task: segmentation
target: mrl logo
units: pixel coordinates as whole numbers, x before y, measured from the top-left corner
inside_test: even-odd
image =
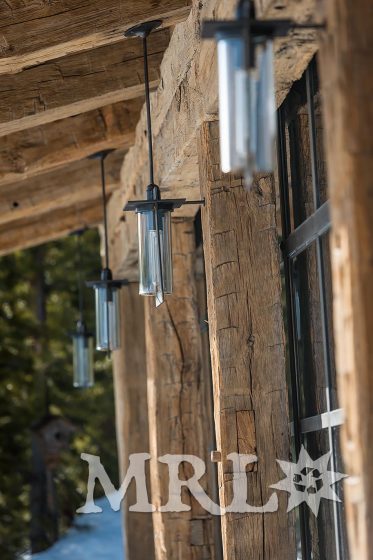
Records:
[[[203,460],[193,455],[174,455],[168,454],[158,458],[159,462],[168,465],[169,479],[169,498],[167,503],[157,509],[149,502],[146,483],[145,462],[152,457],[147,453],[132,454],[129,458],[129,466],[121,487],[117,491],[109,478],[98,456],[82,453],[81,458],[88,463],[89,471],[86,503],[76,513],[98,513],[103,510],[94,504],[94,490],[96,479],[100,482],[112,509],[117,512],[133,478],[136,483],[136,503],[128,508],[132,512],[175,512],[190,511],[191,507],[181,502],[181,488],[186,487],[203,508],[211,514],[220,516],[229,513],[270,513],[278,510],[278,497],[274,491],[264,506],[253,506],[247,503],[247,482],[246,467],[259,459],[254,455],[231,453],[226,458],[233,463],[233,500],[228,507],[222,508],[211,500],[199,483],[206,471],[206,466]],[[289,493],[287,512],[305,502],[317,517],[321,498],[338,502],[341,501],[331,486],[348,475],[327,470],[331,454],[327,453],[314,462],[311,458],[302,446],[297,463],[276,460],[286,477],[269,487]],[[187,480],[179,479],[179,466],[185,462],[191,463],[195,474]]]

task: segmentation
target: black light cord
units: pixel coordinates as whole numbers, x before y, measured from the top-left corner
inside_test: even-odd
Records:
[[[77,233],[77,254],[78,260],[77,267],[78,287],[79,309],[79,319],[82,324],[83,322],[84,300],[83,286],[82,277],[82,272],[81,268],[82,264],[81,238],[82,232]]]
[[[144,67],[145,89],[146,108],[147,120],[147,129],[148,145],[149,167],[149,176],[150,184],[153,185],[154,183],[154,170],[153,155],[152,132],[151,114],[150,99],[150,92],[149,77],[148,62],[147,39],[146,34],[143,38]]]
[[[107,216],[106,197],[106,190],[105,169],[105,165],[104,163],[105,157],[103,154],[100,159],[101,176],[102,188],[102,197],[103,209],[104,229],[105,251],[105,266],[108,270],[109,266],[109,257],[108,234]]]

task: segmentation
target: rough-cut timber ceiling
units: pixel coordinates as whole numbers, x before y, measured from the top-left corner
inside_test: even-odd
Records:
[[[163,28],[149,38],[149,56],[151,86],[158,90],[152,94],[156,177],[165,193],[199,199],[198,159],[196,136],[202,121],[216,118],[217,102],[216,50],[214,42],[200,42],[200,24],[203,19],[232,17],[236,3],[223,0],[139,0],[96,2],[57,0],[49,3],[8,0],[0,4],[0,220],[0,254],[53,239],[77,227],[97,224],[97,210],[92,202],[97,195],[97,181],[90,179],[93,162],[81,161],[90,154],[106,148],[129,150],[122,168],[121,183],[113,181],[114,195],[110,204],[112,239],[124,241],[115,243],[121,259],[117,264],[133,276],[137,257],[135,219],[122,213],[123,203],[131,196],[142,193],[147,181],[147,149],[143,103],[143,65],[141,40],[123,38],[123,31],[130,26],[151,19],[160,18],[164,20]],[[292,82],[299,77],[316,49],[315,34],[304,32],[292,36],[278,45],[276,59],[278,101],[284,97]],[[309,15],[315,13],[316,0],[257,0],[258,14],[263,17],[286,17],[290,14],[301,21],[307,21]],[[121,155],[112,157],[119,169]],[[182,211],[194,212],[195,208],[188,206]]]
[[[89,0],[59,0],[51,2],[8,0],[0,3],[0,74],[14,73],[30,67],[74,53],[86,51],[123,40],[123,30],[140,22],[151,19],[162,19],[164,27],[174,25],[187,17],[192,0]]]
[[[117,150],[107,159],[107,179],[109,192],[119,188],[119,174],[124,155],[133,143],[144,96],[142,40],[126,40],[122,34],[128,27],[150,19],[163,19],[162,29],[149,38],[149,69],[152,90],[159,85],[160,65],[170,38],[170,28],[186,19],[190,11],[191,0],[109,0],[104,2],[75,0],[56,0],[52,2],[8,0],[0,5],[0,255],[54,239],[82,226],[95,226],[101,222],[100,181],[97,162],[87,160],[88,155],[107,148]]]
[[[143,101],[142,97],[107,106],[85,113],[8,135],[0,139],[0,186],[17,181],[28,179],[34,176],[74,162],[100,150],[112,148],[128,149],[134,142],[136,125],[138,121]]]
[[[88,111],[112,103],[141,96],[144,92],[142,45],[141,40],[125,41],[121,43],[96,49],[87,53],[75,54],[28,69],[16,75],[2,76],[0,82],[0,136]],[[159,78],[159,67],[166,47],[169,41],[169,30],[164,30],[153,35],[149,40],[149,67],[151,86],[157,86]]]
[[[203,122],[216,119],[218,98],[216,52],[216,44],[212,41],[200,41],[200,22],[204,19],[221,19],[233,17],[236,3],[222,0],[209,0],[201,6],[194,2],[190,17],[175,29],[164,57],[161,70],[161,87],[152,95],[153,127],[155,162],[155,177],[162,190],[175,197],[186,196],[191,199],[200,199],[197,139],[198,131]],[[147,144],[143,132],[145,125],[145,112],[142,110],[141,119],[137,128],[135,144],[129,151],[124,161],[121,176],[121,190],[115,192],[109,205],[111,236],[113,247],[115,242],[114,264],[119,272],[132,278],[136,264],[137,233],[132,220],[127,218],[123,225],[122,208],[131,197],[136,198],[142,195],[148,179],[147,160]],[[310,31],[299,31],[276,43],[275,67],[277,100],[280,104],[294,81],[299,79],[317,49],[317,33]],[[258,13],[265,17],[290,17],[306,22],[310,14],[316,13],[317,0],[289,0],[280,2],[266,1],[257,1]],[[180,216],[197,210],[196,206],[185,206],[176,212]]]
[[[65,208],[52,210],[41,218],[40,214],[28,219],[22,219],[14,221],[11,227],[7,224],[0,225],[0,256],[8,254],[20,249],[25,249],[63,237],[74,231],[87,227],[88,228],[98,226],[102,221],[102,203],[101,198],[81,204],[71,205]]]
[[[55,209],[86,202],[99,197],[101,193],[101,179],[99,162],[85,159],[74,163],[64,168],[37,176],[29,180],[3,185],[0,191],[0,224],[11,222],[19,219],[39,217],[41,221],[49,220],[47,213]],[[109,193],[119,186],[120,169],[124,155],[123,151],[118,150],[108,156],[105,163],[107,191]]]

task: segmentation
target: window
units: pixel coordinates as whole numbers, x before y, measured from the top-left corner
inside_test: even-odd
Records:
[[[332,452],[328,470],[343,472],[339,443],[339,432],[343,419],[343,412],[338,404],[334,357],[331,278],[329,243],[330,217],[322,133],[322,120],[316,61],[314,59],[299,82],[295,83],[278,112],[279,132],[279,182],[282,218],[282,249],[286,291],[289,379],[289,389],[294,449],[297,455],[303,444],[314,461],[327,452]],[[346,560],[348,556],[343,504],[322,499],[317,519],[304,503],[297,512],[299,549],[298,558],[304,560]],[[342,483],[333,487],[341,499]]]

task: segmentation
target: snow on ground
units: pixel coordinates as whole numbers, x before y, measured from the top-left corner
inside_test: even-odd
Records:
[[[103,509],[102,513],[83,514],[77,515],[73,526],[53,547],[42,553],[32,555],[32,560],[124,560],[121,526],[121,512],[113,512],[106,497],[95,500],[95,504],[99,506]]]

